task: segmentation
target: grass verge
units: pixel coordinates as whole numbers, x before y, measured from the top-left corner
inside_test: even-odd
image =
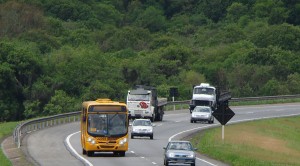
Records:
[[[274,165],[279,166],[283,165],[298,166],[300,165],[300,116],[299,117],[279,118],[255,121],[236,124],[225,126],[225,137],[223,142],[221,135],[221,126],[216,128],[207,130],[202,133],[197,134],[191,138],[191,142],[197,147],[200,154],[203,154],[219,160],[234,166],[248,166],[252,165],[261,166],[272,166]]]
[[[13,131],[16,126],[18,122],[9,122],[5,123],[0,123],[0,143],[8,136],[12,135]],[[12,165],[11,163],[6,157],[3,152],[2,148],[1,147],[0,156],[0,162],[2,166],[8,166]]]

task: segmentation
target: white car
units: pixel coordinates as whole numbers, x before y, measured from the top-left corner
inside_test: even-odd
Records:
[[[151,119],[135,119],[132,123],[131,135],[131,139],[132,139],[136,136],[145,137],[150,137],[150,139],[153,139],[153,126],[154,126],[150,120]]]
[[[214,123],[214,118],[212,114],[213,112],[211,108],[212,107],[206,106],[196,106],[192,111],[190,121],[192,123],[199,121],[207,121],[209,123]]]

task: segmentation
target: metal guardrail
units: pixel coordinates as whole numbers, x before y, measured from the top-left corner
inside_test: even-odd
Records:
[[[19,124],[15,129],[13,133],[13,137],[16,144],[18,148],[20,148],[22,139],[25,135],[31,132],[49,127],[63,124],[78,121],[80,120],[79,114],[80,116],[80,111],[76,112],[72,112],[63,114],[60,114],[52,116],[30,120]],[[287,99],[291,99],[300,98],[300,94],[296,95],[292,95],[272,96],[252,97],[235,98],[231,98],[230,102],[252,101],[268,100]],[[186,100],[182,101],[169,101],[165,104],[167,105],[176,105],[189,104],[191,100]]]
[[[31,132],[49,127],[63,124],[72,122],[79,121],[80,117],[79,118],[80,112],[80,111],[76,112],[73,112],[51,116],[48,117],[35,119],[24,122],[19,124],[15,129],[13,133],[13,137],[16,144],[19,149],[20,147],[23,136]]]

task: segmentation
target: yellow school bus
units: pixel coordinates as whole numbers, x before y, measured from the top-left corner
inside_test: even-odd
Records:
[[[86,101],[82,103],[81,120],[81,136],[82,152],[88,156],[93,156],[95,152],[113,152],[114,155],[125,156],[125,153],[128,149],[128,127],[129,123],[128,118],[128,110],[126,104],[124,103],[113,101],[109,99],[98,99],[95,101]]]

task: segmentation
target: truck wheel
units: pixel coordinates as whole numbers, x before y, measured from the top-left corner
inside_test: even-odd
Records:
[[[162,121],[163,119],[163,114],[160,114],[160,118],[159,121]]]
[[[155,120],[155,118],[156,114],[154,112],[152,115],[152,118],[150,118],[151,122],[154,122]]]

